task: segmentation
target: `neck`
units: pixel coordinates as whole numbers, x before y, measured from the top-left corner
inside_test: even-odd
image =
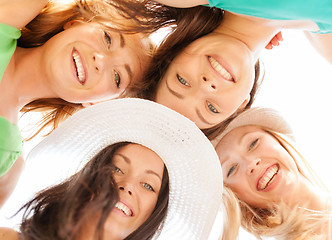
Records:
[[[329,196],[328,192],[324,192],[324,190],[317,187],[313,185],[306,179],[305,179],[300,183],[300,187],[298,187],[296,192],[294,192],[293,196],[290,200],[291,205],[295,205],[315,211],[319,211],[324,212],[328,210],[332,210],[331,208],[331,204],[329,204]]]
[[[226,11],[222,22],[215,32],[233,37],[241,41],[248,46],[256,60],[258,58],[261,52],[270,41],[273,37],[276,34],[282,29],[273,25],[270,20],[263,19],[231,13]]]
[[[1,86],[0,91],[1,99],[7,104],[6,107],[11,109],[15,109],[16,113],[18,111],[25,105],[36,99],[45,98],[56,97],[54,93],[48,88],[46,76],[41,68],[41,52],[38,47],[36,48],[31,48],[27,49],[18,47],[17,48],[5,72],[1,82]],[[3,105],[3,101],[1,104]]]

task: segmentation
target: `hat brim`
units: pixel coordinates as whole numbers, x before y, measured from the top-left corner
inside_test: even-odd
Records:
[[[28,160],[42,164],[43,174],[49,177],[56,166],[62,172],[57,172],[55,177],[51,178],[53,182],[58,182],[74,173],[84,166],[86,162],[107,146],[118,142],[127,141],[140,144],[156,152],[164,161],[169,173],[170,184],[169,207],[164,226],[161,230],[158,239],[195,239],[199,240],[208,238],[221,203],[222,191],[222,172],[218,157],[211,143],[197,127],[193,122],[176,112],[156,103],[141,99],[117,99],[92,106],[82,110],[75,114],[67,120],[49,136],[47,137],[30,152]]]
[[[264,108],[256,107],[246,110],[241,113],[231,121],[224,131],[222,132],[215,138],[211,141],[214,147],[215,147],[223,137],[234,129],[239,127],[252,125],[253,126],[258,126],[280,133],[284,134],[294,140],[292,130],[288,122],[284,118],[280,112],[274,109],[270,108]]]

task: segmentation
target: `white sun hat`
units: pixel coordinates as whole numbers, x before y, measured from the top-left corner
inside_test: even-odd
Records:
[[[256,126],[260,126],[273,131],[281,133],[286,135],[294,141],[293,133],[291,127],[280,112],[275,109],[269,108],[255,107],[244,111],[234,118],[229,124],[223,132],[222,132],[215,138],[211,142],[215,147],[223,137],[228,133],[234,129],[238,127],[251,125]]]
[[[57,181],[61,181],[65,178],[81,169],[87,162],[101,150],[107,146],[118,142],[127,141],[140,144],[156,152],[164,161],[169,173],[170,188],[168,212],[166,217],[164,226],[155,236],[160,235],[154,238],[169,240],[179,239],[184,240],[207,240],[221,205],[223,186],[222,172],[218,157],[211,143],[192,121],[170,109],[151,101],[140,99],[117,99],[95,105],[82,110],[75,114],[67,120],[49,136],[36,146],[30,153],[28,157],[29,162],[37,161],[40,168],[46,176],[52,172],[55,167],[64,166],[61,172],[56,174]]]

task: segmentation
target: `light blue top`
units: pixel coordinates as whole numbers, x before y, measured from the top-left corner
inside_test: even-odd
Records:
[[[316,23],[320,29],[319,33],[332,33],[332,1],[328,0],[308,0],[304,1],[294,0],[228,0],[209,0],[209,6],[213,6],[232,12],[240,14],[263,18],[267,19],[278,20],[310,20]]]

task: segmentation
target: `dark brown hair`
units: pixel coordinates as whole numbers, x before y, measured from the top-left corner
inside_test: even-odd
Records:
[[[21,30],[21,36],[18,40],[18,47],[29,48],[37,47],[42,45],[55,35],[63,31],[64,24],[72,20],[80,20],[88,22],[92,21],[102,23],[106,21],[112,21],[112,27],[107,25],[107,27],[119,32],[131,34],[132,33],[142,33],[149,34],[165,26],[171,25],[176,21],[178,9],[165,6],[150,0],[133,1],[129,0],[73,0],[67,3],[56,1],[50,1],[44,8],[37,17],[36,17]],[[38,99],[29,103],[20,110],[24,113],[37,111],[46,113],[38,124],[39,128],[27,140],[31,139],[47,126],[51,127],[47,135],[55,129],[66,118],[82,108],[81,104],[70,103],[61,99],[55,98],[50,99]],[[144,87],[145,80],[142,78],[127,88],[126,93],[131,94],[136,92],[139,88]]]
[[[62,183],[39,192],[35,197],[20,209],[24,211],[23,220],[20,228],[22,239],[35,240],[70,240],[75,239],[88,221],[100,213],[95,232],[95,239],[103,239],[103,227],[110,212],[114,207],[119,198],[117,186],[112,176],[113,169],[113,156],[119,149],[129,144],[128,142],[121,142],[109,146],[100,151],[94,158],[87,163],[83,169]],[[169,196],[169,181],[167,169],[164,167],[162,183],[157,202],[154,211],[144,224],[131,234],[125,239],[151,239],[154,234],[166,216]]]
[[[138,93],[138,97],[154,100],[159,83],[164,76],[169,66],[173,60],[178,55],[190,44],[199,38],[212,32],[220,25],[223,18],[223,11],[218,8],[211,8],[202,6],[198,6],[193,8],[185,9],[180,13],[180,17],[177,21],[175,30],[169,34],[169,35],[161,44],[154,55],[145,77],[144,77],[147,81],[148,86]],[[207,137],[211,140],[217,136],[221,132],[222,132],[229,123],[239,112],[237,112],[221,123],[211,128],[205,129],[203,131]],[[250,94],[251,98],[245,108],[250,108],[254,100],[262,78],[260,71],[260,61],[258,60],[255,65],[255,75],[254,84]]]

